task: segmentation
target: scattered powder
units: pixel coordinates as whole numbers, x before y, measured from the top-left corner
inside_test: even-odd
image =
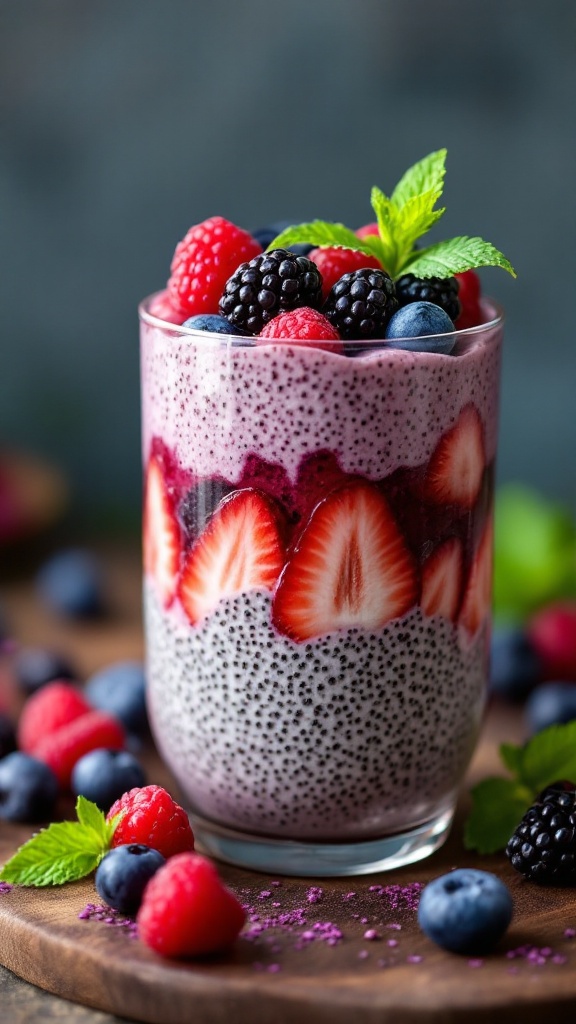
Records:
[[[374,929],[369,929],[365,931],[363,938],[368,941],[372,941],[380,939],[379,933]]]
[[[258,898],[261,899],[265,899],[271,896],[272,892],[269,890],[265,890],[261,891]]]
[[[357,895],[356,894],[355,892],[350,892],[346,894],[343,897],[344,900],[348,900],[353,898]]]
[[[565,929],[564,933],[564,937],[570,939],[576,937],[576,929],[572,928],[573,927],[569,927]]]
[[[11,891],[13,887],[12,884],[4,882],[0,882],[0,894],[6,894]]]
[[[137,938],[137,926],[135,921],[122,915],[117,911],[106,906],[89,903],[84,909],[79,912],[78,919],[89,921],[98,921],[110,926],[121,928],[132,938]]]
[[[358,953],[358,959],[364,959],[368,958],[369,954],[367,950],[360,950]]]
[[[424,958],[420,955],[415,954],[411,954],[406,958],[406,962],[413,964],[418,964],[422,962]]]
[[[398,946],[398,941],[395,939],[388,939],[387,942],[387,946],[391,948],[394,948]]]
[[[313,904],[317,903],[322,899],[323,895],[323,889],[319,887],[315,887],[313,886],[308,889],[306,896],[308,903]]]
[[[281,969],[281,965],[278,963],[273,963],[268,965],[267,969],[268,973],[277,973],[282,970]]]
[[[567,962],[567,958],[564,954],[556,952],[550,946],[538,947],[534,945],[525,944],[506,952],[506,958],[510,960],[515,959],[523,960],[533,966],[543,966],[550,962],[557,964],[563,964]]]
[[[481,968],[485,962],[481,959],[470,959],[468,962],[468,966],[471,968]]]

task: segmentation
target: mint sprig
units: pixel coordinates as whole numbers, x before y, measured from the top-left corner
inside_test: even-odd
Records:
[[[93,872],[110,848],[113,835],[121,816],[119,814],[108,823],[104,814],[96,805],[79,795],[76,806],[77,821],[54,823],[42,830],[21,846],[0,872],[0,880],[18,885],[39,887],[51,885],[59,885],[80,879]]]
[[[326,246],[347,248],[376,257],[394,280],[408,271],[419,277],[445,277],[483,266],[497,266],[516,276],[514,269],[505,256],[493,245],[477,237],[461,236],[437,243],[423,250],[414,250],[416,241],[425,235],[446,210],[435,206],[443,193],[447,149],[442,149],[428,155],[406,171],[389,197],[376,186],[371,191],[371,203],[378,225],[378,234],[359,239],[355,232],[341,224],[318,220],[289,227],[278,235],[270,244],[267,249],[283,248],[298,243],[307,243],[319,247]]]
[[[523,815],[544,788],[559,780],[572,780],[576,785],[576,720],[563,725],[554,725],[538,733],[522,746],[503,744],[500,748],[500,757],[513,778],[494,777],[483,780],[471,790],[472,808],[465,825],[464,838],[465,846],[482,854],[494,853],[504,848]]]

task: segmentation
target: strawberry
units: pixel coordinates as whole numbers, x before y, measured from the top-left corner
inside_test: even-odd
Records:
[[[335,283],[345,274],[363,268],[371,268],[382,269],[381,263],[374,257],[358,251],[339,247],[320,247],[311,251],[308,258],[316,264],[322,276],[322,296],[325,301]]]
[[[164,480],[161,460],[156,456],[151,456],[146,475],[144,503],[143,542],[144,570],[155,579],[164,606],[169,607],[176,593],[180,557],[181,531],[176,515],[173,498]]]
[[[493,522],[491,517],[487,522],[474,555],[465,590],[459,621],[471,636],[474,636],[489,614],[491,609],[492,584],[493,546]]]
[[[415,565],[386,501],[374,487],[360,482],[333,493],[317,505],[280,579],[273,605],[273,619],[278,629],[298,642],[341,628],[360,626],[367,629],[377,629],[389,620],[404,615],[417,600],[417,577]]]
[[[462,409],[456,424],[441,437],[431,457],[426,476],[424,487],[424,497],[433,503],[446,504],[456,504],[466,508],[472,508],[480,492],[485,463],[484,429],[479,413],[474,405],[470,404]]]
[[[284,553],[276,515],[270,502],[259,490],[243,489],[234,492],[223,499],[204,531],[187,554],[180,578],[178,594],[183,607],[191,623],[195,624],[213,610],[222,598],[252,590],[272,590],[283,567]]]
[[[461,541],[456,538],[451,538],[440,545],[425,561],[422,568],[422,584],[421,607],[427,616],[440,615],[455,622],[460,600],[463,572],[463,553]]]

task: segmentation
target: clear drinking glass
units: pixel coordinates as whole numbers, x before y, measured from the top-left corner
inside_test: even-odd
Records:
[[[266,343],[176,327],[149,314],[150,299],[140,307],[143,407],[145,612],[150,718],[157,745],[184,792],[198,839],[213,856],[252,868],[299,875],[347,875],[385,869],[419,860],[441,845],[449,830],[458,790],[477,740],[485,701],[490,621],[492,516],[502,318],[495,306],[484,303],[485,324],[459,332],[452,355],[394,349],[384,342],[349,342],[340,353],[295,342]]]

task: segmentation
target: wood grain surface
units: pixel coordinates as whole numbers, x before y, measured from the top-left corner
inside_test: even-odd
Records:
[[[539,889],[518,878],[502,856],[477,858],[465,852],[461,844],[462,820],[468,800],[464,797],[448,844],[427,861],[392,873],[339,880],[272,878],[221,865],[223,877],[262,922],[291,913],[293,922],[265,928],[259,936],[241,937],[228,954],[188,963],[162,961],[121,927],[77,917],[87,903],[98,902],[92,879],[49,890],[17,889],[0,894],[0,962],[21,978],[80,1006],[51,1001],[41,1016],[42,994],[31,988],[15,989],[0,973],[1,1019],[14,1023],[55,1019],[80,1024],[109,1024],[112,1018],[83,1009],[89,1007],[125,1018],[157,1024],[329,1024],[406,1024],[414,1022],[498,1021],[530,1023],[573,1021],[576,1008],[576,940],[565,936],[566,929],[576,928],[576,897],[573,890]],[[468,865],[495,871],[509,884],[516,904],[513,923],[496,951],[479,962],[437,950],[419,931],[414,910],[407,906],[410,885],[425,882],[453,867]],[[110,561],[110,577],[117,607],[106,622],[72,628],[57,622],[37,607],[28,584],[12,584],[0,593],[16,634],[25,643],[51,642],[69,651],[85,674],[117,657],[139,656],[142,648],[137,557],[117,554]],[[495,769],[497,741],[522,735],[518,712],[494,707],[488,716],[483,741],[471,769],[469,781]],[[0,859],[1,863],[31,834],[30,827],[0,826]],[[329,921],[344,934],[335,946],[302,935]],[[151,780],[171,783],[152,749],[145,755]],[[522,945],[544,950],[540,963],[511,954]],[[316,903],[309,900],[311,886],[323,890]],[[365,940],[366,929],[376,929],[379,939]],[[4,672],[4,691],[10,681]]]

